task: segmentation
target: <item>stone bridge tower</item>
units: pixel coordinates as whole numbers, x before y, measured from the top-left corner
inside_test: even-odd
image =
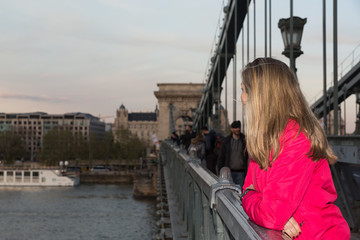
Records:
[[[158,139],[161,140],[167,139],[170,137],[171,131],[176,131],[179,136],[184,133],[185,125],[192,124],[193,117],[191,111],[197,109],[199,103],[202,95],[202,91],[205,85],[206,84],[190,83],[160,83],[156,85],[159,87],[159,90],[154,92],[155,95],[158,100],[159,107],[158,128]],[[175,129],[171,129],[173,125],[174,125]],[[171,123],[173,121],[172,125]]]

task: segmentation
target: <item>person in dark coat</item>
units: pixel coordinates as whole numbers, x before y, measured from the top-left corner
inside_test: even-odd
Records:
[[[231,125],[231,134],[225,138],[221,146],[220,155],[219,153],[217,166],[219,172],[222,167],[228,167],[231,171],[231,175],[233,179],[234,183],[239,185],[242,187],[244,183],[248,165],[248,155],[246,150],[246,146],[245,135],[241,131],[241,121],[234,121]]]
[[[171,140],[175,143],[176,143],[177,146],[181,145],[180,144],[180,139],[178,135],[177,135],[175,131],[173,132],[172,132],[171,136]]]
[[[203,135],[205,138],[205,152],[206,168],[208,169],[215,174],[216,174],[216,167],[217,157],[215,153],[216,137],[216,133],[213,129],[209,131],[208,127],[205,126],[201,128],[201,131]]]
[[[193,133],[192,126],[187,124],[185,133],[186,134],[182,135],[181,142],[184,146],[187,151],[191,143],[191,139],[196,137],[196,133],[194,131]]]

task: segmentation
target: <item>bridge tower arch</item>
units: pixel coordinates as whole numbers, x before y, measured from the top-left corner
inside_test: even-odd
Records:
[[[170,137],[172,131],[177,131],[178,133],[184,131],[184,125],[192,124],[193,116],[193,111],[197,109],[202,96],[202,91],[205,85],[201,83],[160,83],[156,85],[159,87],[158,91],[153,92],[158,100],[159,109],[158,126],[158,139],[162,140],[166,139]]]

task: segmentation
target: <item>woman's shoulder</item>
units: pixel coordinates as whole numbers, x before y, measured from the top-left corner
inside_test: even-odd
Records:
[[[304,135],[303,131],[300,131],[300,125],[295,121],[297,120],[290,119],[287,124],[284,130],[281,135],[283,139],[284,138],[286,139],[293,138],[297,138],[298,136],[305,137],[306,139],[305,133]]]
[[[300,144],[301,145],[306,148],[310,148],[310,139],[307,138],[303,131],[300,131],[300,126],[295,120],[291,119],[290,119],[287,124],[282,134],[281,135],[280,139],[281,145],[282,143],[284,147],[295,144],[296,145]]]
[[[284,130],[284,132],[298,132],[300,128],[300,127],[297,121],[293,119],[289,119],[286,126]]]

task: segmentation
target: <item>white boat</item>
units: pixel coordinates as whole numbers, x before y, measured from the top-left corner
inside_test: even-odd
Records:
[[[0,187],[3,186],[77,186],[80,182],[80,178],[78,173],[73,175],[67,174],[62,171],[58,169],[37,169],[32,170],[26,169],[28,170],[14,169],[0,169]]]

